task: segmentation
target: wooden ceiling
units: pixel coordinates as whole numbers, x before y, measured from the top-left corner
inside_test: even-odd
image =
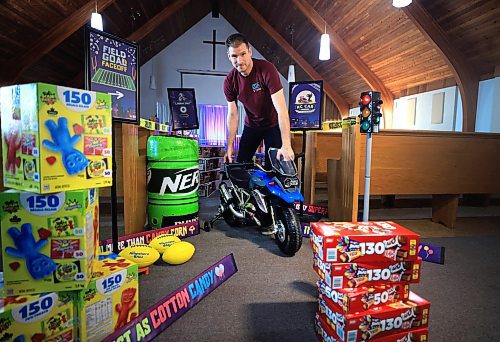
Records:
[[[103,14],[106,32],[138,42],[141,50],[140,64],[144,63],[167,46],[215,8],[238,30],[246,35],[252,44],[286,76],[289,63],[295,63],[297,80],[324,79],[326,92],[342,113],[357,105],[360,92],[370,89],[381,90],[386,104],[403,95],[456,84],[467,94],[473,91],[474,82],[500,75],[500,2],[496,0],[413,0],[413,4],[404,9],[395,9],[389,0],[275,0],[97,0],[98,11]],[[38,81],[82,87],[84,62],[83,26],[87,23],[96,5],[95,0],[4,0],[0,5],[0,81],[2,85]],[[318,61],[319,37],[326,30],[332,38],[331,60]]]

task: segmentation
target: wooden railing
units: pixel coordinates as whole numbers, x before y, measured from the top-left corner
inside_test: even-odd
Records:
[[[500,134],[490,133],[471,133],[424,131],[405,131],[387,130],[373,135],[370,194],[375,195],[433,195],[433,221],[442,223],[449,227],[454,227],[459,196],[463,194],[493,194],[500,193],[500,182],[498,178],[500,171],[500,162],[497,155],[500,150]],[[325,132],[308,132],[306,155],[306,175],[309,168],[312,180],[321,178],[327,165],[330,218],[336,220],[356,220],[358,196],[363,194],[364,186],[366,138],[358,133],[359,125],[342,130],[342,134]],[[314,183],[305,183],[305,200],[314,203]]]

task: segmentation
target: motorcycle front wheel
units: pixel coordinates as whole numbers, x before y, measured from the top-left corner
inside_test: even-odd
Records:
[[[300,223],[293,209],[291,208],[283,208],[277,207],[275,210],[275,216],[277,228],[277,231],[275,235],[275,240],[280,250],[285,254],[289,256],[294,256],[297,251],[301,248],[302,240],[301,228]]]

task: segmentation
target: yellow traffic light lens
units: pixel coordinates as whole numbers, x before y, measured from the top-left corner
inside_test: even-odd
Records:
[[[371,112],[370,112],[369,108],[365,107],[366,108],[363,108],[361,113],[364,118],[368,118],[366,117],[370,116]]]

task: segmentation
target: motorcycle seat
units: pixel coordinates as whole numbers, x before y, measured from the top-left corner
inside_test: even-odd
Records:
[[[227,167],[227,169],[226,170],[229,178],[233,184],[241,188],[248,188],[251,175],[245,167],[235,166],[237,167]]]

